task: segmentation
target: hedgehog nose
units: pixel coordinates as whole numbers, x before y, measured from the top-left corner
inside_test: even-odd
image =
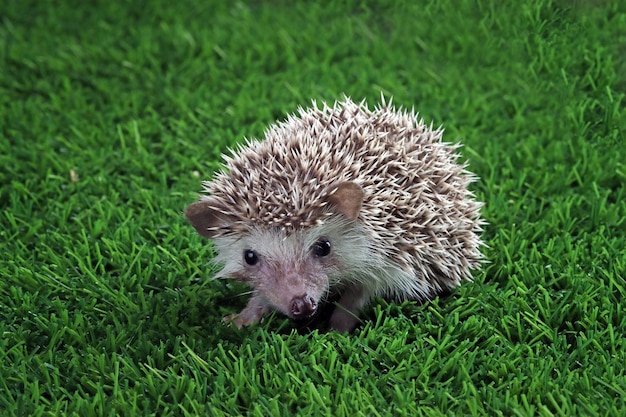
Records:
[[[307,295],[302,296],[293,298],[291,302],[291,313],[294,318],[307,318],[311,316],[316,312],[317,304],[313,298]]]

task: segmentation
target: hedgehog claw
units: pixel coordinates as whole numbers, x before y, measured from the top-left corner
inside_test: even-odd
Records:
[[[233,323],[238,327],[236,328],[241,328],[241,325],[239,325],[234,321],[236,320],[238,315],[236,314],[229,314],[231,315],[224,316],[221,322],[229,327],[231,327]]]

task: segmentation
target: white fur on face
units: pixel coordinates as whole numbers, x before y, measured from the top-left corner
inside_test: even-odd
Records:
[[[292,298],[307,294],[317,302],[321,302],[332,288],[346,286],[360,287],[367,296],[388,296],[404,299],[424,299],[429,292],[428,283],[419,277],[419,273],[411,268],[402,269],[389,259],[358,222],[349,222],[340,216],[331,216],[321,225],[295,231],[290,234],[276,229],[252,229],[250,234],[238,237],[227,236],[214,239],[218,253],[215,262],[223,266],[217,278],[236,277],[246,282],[277,309],[288,315]],[[331,243],[331,253],[325,257],[316,257],[313,247],[321,238]],[[253,250],[259,258],[257,265],[249,266],[244,260],[245,250]]]

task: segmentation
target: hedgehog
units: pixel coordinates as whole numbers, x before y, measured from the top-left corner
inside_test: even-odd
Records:
[[[337,300],[328,323],[329,329],[350,333],[360,322],[359,314],[374,297],[400,301],[408,300],[424,302],[451,291],[465,280],[472,281],[472,270],[478,270],[483,262],[481,233],[484,223],[480,214],[482,206],[468,186],[479,178],[467,170],[467,162],[459,163],[457,149],[462,145],[442,142],[443,129],[427,126],[414,110],[396,108],[385,98],[371,111],[364,100],[357,104],[346,96],[332,105],[315,103],[266,128],[263,140],[247,139],[224,158],[225,168],[203,183],[203,195],[186,209],[186,217],[201,236],[212,239],[216,253],[213,262],[221,267],[215,278],[231,278],[251,286],[251,296],[244,310],[223,319],[239,328],[257,323],[268,311],[277,310],[294,320],[311,320],[332,295]]]

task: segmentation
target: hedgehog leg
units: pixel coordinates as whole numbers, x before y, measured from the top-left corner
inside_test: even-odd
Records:
[[[259,321],[263,315],[270,311],[271,308],[265,298],[259,295],[253,295],[248,302],[247,306],[238,314],[232,314],[224,317],[223,321],[227,323],[233,323],[239,330],[244,326],[249,326]]]
[[[351,287],[346,290],[337,304],[329,322],[329,328],[341,332],[348,333],[353,331],[359,321],[359,310],[365,306],[370,301],[370,296],[365,292],[364,288],[355,287]]]

